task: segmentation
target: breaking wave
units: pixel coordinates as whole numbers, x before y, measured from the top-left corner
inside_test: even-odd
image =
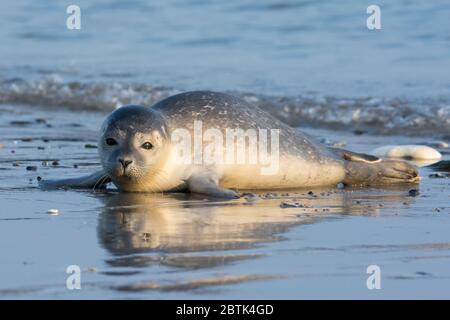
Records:
[[[292,126],[311,126],[343,130],[366,130],[372,133],[383,134],[428,135],[450,138],[450,101],[443,99],[434,99],[410,100],[402,98],[344,98],[313,95],[283,96],[271,96],[241,92],[231,92],[262,108]],[[163,98],[182,91],[171,88],[142,84],[119,82],[93,82],[65,81],[58,76],[51,76],[46,78],[29,81],[17,78],[0,81],[0,103],[37,105],[48,107],[65,107],[73,109],[99,111],[109,111],[126,104],[135,104],[150,105]]]

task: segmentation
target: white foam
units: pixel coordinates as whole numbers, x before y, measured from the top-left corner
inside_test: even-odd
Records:
[[[430,135],[439,140],[443,137],[450,136],[450,100],[417,99],[389,98],[356,98],[324,97],[319,94],[312,94],[297,96],[273,96],[235,91],[232,94],[245,99],[250,103],[256,105],[292,126],[301,127],[306,124],[316,126],[347,129],[363,128],[373,133],[425,136]],[[81,81],[66,80],[58,74],[27,80],[19,78],[3,79],[0,72],[0,103],[14,103],[47,106],[66,107],[74,109],[111,111],[120,106],[129,104],[149,106],[162,99],[180,92],[179,89],[150,84],[110,80],[100,81]]]

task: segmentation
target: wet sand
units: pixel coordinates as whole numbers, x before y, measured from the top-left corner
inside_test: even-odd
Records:
[[[70,191],[42,191],[37,188],[37,177],[50,178],[77,176],[91,172],[100,167],[95,147],[97,129],[106,114],[100,113],[1,105],[0,113],[0,299],[103,299],[114,298],[161,299],[177,298],[198,299],[236,299],[361,298],[365,299],[398,298],[450,298],[450,205],[450,178],[430,178],[430,169],[421,168],[421,184],[384,188],[317,189],[255,192],[256,197],[231,201],[216,201],[199,196],[182,194],[118,194],[112,186],[107,190]],[[326,138],[332,142],[347,141],[346,148],[365,153],[384,144],[422,142],[429,139],[362,135],[313,129],[304,129],[312,135]],[[82,268],[81,290],[67,290],[65,269],[70,265],[78,265]],[[382,268],[381,290],[368,290],[366,268],[374,264]],[[283,203],[302,203],[302,208],[286,208]],[[59,215],[48,215],[48,209],[59,209]],[[448,150],[440,150],[447,160],[449,156]]]

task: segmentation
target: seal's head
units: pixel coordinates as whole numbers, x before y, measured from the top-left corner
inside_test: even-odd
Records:
[[[119,108],[109,115],[102,126],[100,134],[100,139],[98,144],[101,161],[106,174],[110,176],[114,183],[121,189],[127,191],[139,191],[139,185],[144,183],[147,177],[156,173],[166,157],[169,138],[169,134],[163,116],[157,111],[150,108],[139,106],[130,105]]]

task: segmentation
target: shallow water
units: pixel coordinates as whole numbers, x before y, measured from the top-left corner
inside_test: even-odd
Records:
[[[259,200],[215,201],[183,194],[119,194],[112,187],[105,191],[42,191],[36,188],[36,177],[53,178],[85,174],[99,167],[96,149],[86,148],[85,144],[95,144],[96,131],[105,114],[99,113],[62,111],[5,105],[0,108],[1,163],[0,174],[0,298],[64,299],[85,298],[103,299],[108,298],[272,298],[450,298],[450,273],[448,266],[450,255],[450,212],[449,201],[450,179],[429,179],[429,170],[423,168],[421,185],[384,188],[322,189],[290,191],[258,191]],[[384,137],[339,133],[322,130],[307,130],[309,134],[335,141],[347,141],[347,147],[356,151],[368,151],[386,142]],[[81,290],[66,290],[66,267],[76,264],[82,268]],[[373,264],[380,266],[382,274],[382,290],[368,290],[366,268]],[[303,203],[305,208],[280,208],[284,201]],[[390,137],[404,143],[412,143],[418,138]],[[60,210],[57,217],[46,213],[51,207]],[[411,188],[420,189],[417,197],[408,195]],[[27,171],[26,166],[37,166],[37,171]]]

